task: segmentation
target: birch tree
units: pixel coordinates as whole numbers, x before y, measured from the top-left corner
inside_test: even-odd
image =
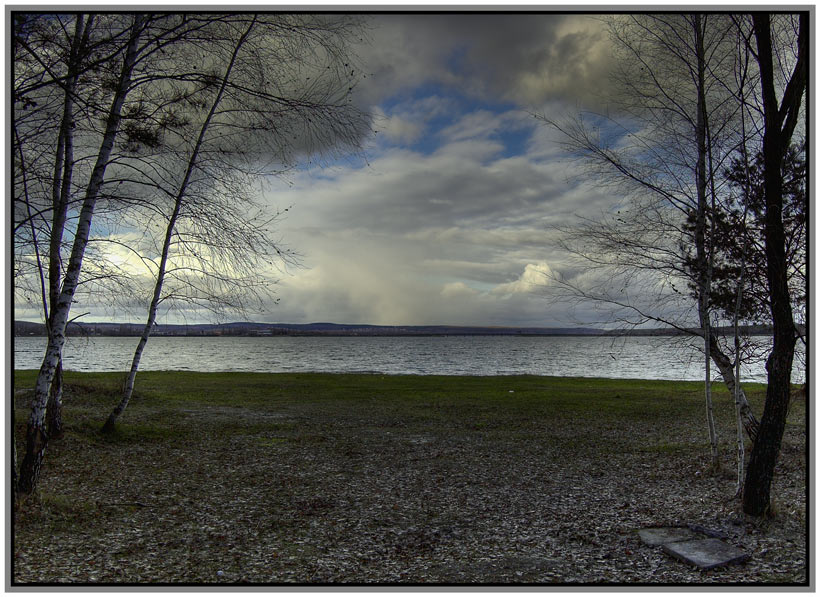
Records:
[[[236,273],[258,264],[264,249],[278,250],[265,235],[270,218],[255,219],[243,195],[229,196],[255,176],[275,174],[290,166],[297,157],[355,144],[369,128],[369,120],[349,99],[357,76],[342,56],[338,42],[359,31],[356,17],[321,15],[97,15],[94,22],[110,44],[85,52],[82,72],[104,69],[99,85],[73,92],[85,147],[97,140],[98,149],[74,166],[93,158],[94,166],[83,172],[82,198],[74,199],[73,240],[55,306],[49,310],[49,341],[37,382],[26,434],[26,449],[16,493],[22,499],[34,489],[49,436],[44,426],[49,388],[53,385],[65,340],[65,329],[87,257],[106,245],[118,245],[138,254],[145,246],[130,246],[114,234],[109,213],[123,228],[151,213],[149,225],[166,216],[162,206],[171,199],[172,210],[167,224],[160,256],[139,255],[145,264],[161,265],[149,314],[149,333],[159,300],[185,301],[203,305],[241,306],[246,299],[241,293],[268,282],[261,273],[243,278]],[[47,44],[28,53],[36,67],[21,85],[15,116],[27,107],[24,99],[35,91],[63,85],[67,75],[49,68],[45,60],[52,48]],[[60,149],[35,131],[21,146],[28,150],[38,142],[44,156]],[[28,229],[25,225],[53,208],[48,206],[16,219],[15,235]],[[92,108],[108,101],[102,130]],[[171,269],[166,258],[172,245],[184,248]],[[228,69],[218,50],[228,47],[235,49]],[[139,238],[152,239],[150,229],[132,228]],[[254,52],[239,60],[242,48],[250,45],[254,38]],[[20,201],[21,213],[31,210],[32,202]],[[170,275],[175,283],[159,299]],[[235,31],[248,31],[238,44]],[[99,232],[95,238],[91,233],[93,219]],[[243,256],[254,256],[243,266]],[[34,251],[42,244],[35,238]]]
[[[53,41],[59,36],[59,29],[44,18],[22,16],[18,19],[15,38],[15,64],[21,65],[16,74],[14,87],[16,99],[22,101],[25,114],[13,122],[16,170],[15,179],[22,187],[19,193],[15,193],[15,204],[20,203],[26,210],[28,227],[31,233],[27,244],[34,248],[43,315],[47,328],[51,326],[49,313],[54,311],[59,291],[63,239],[66,223],[74,162],[73,152],[75,97],[83,56],[89,40],[88,34],[90,17],[86,20],[75,18],[73,35],[64,27],[67,46],[63,48],[65,76],[59,85],[52,85],[57,96],[62,95],[62,107],[59,114],[50,109],[48,94],[35,94],[36,100],[20,90],[31,82],[31,74],[47,74],[59,68],[51,59],[50,64],[41,62],[33,69],[24,64],[47,53],[34,51],[32,47],[47,38]],[[39,160],[35,158],[30,161],[24,147],[34,134],[32,125],[43,116],[57,116],[56,120],[48,117],[46,122],[54,120],[60,123],[56,128],[56,150],[52,156],[52,174],[50,182],[50,218],[48,230],[41,235],[49,240],[43,248],[45,255],[40,255],[39,236],[32,212],[36,207],[34,197],[38,193],[33,187],[41,184],[44,188],[47,183],[38,180],[32,169]],[[62,383],[61,367],[58,363],[51,389],[48,426],[50,437],[60,437],[62,433],[61,409]],[[43,263],[43,258],[48,260],[47,271]],[[36,134],[44,135],[41,128]],[[44,103],[39,108],[37,100]]]
[[[174,207],[167,226],[155,283],[154,291],[149,308],[148,317],[134,355],[133,362],[124,386],[122,399],[108,418],[102,431],[110,432],[127,405],[133,391],[134,384],[142,353],[155,322],[158,306],[160,301],[171,242],[192,172],[196,165],[199,152],[211,121],[223,95],[236,58],[253,26],[255,21],[251,21],[244,33],[239,37],[213,102],[200,130],[185,172],[174,200]]]
[[[284,15],[248,15],[214,24],[229,31],[226,41],[224,70],[218,78],[212,74],[218,66],[219,47],[212,47],[209,56],[209,87],[213,92],[207,103],[199,98],[204,117],[189,109],[185,118],[201,124],[195,134],[181,135],[179,143],[158,146],[156,169],[165,169],[169,157],[183,158],[184,166],[176,178],[171,171],[162,177],[167,181],[177,180],[175,189],[157,188],[171,199],[154,275],[154,283],[146,320],[120,400],[102,429],[110,432],[130,401],[140,361],[162,303],[183,303],[242,312],[245,301],[258,291],[267,292],[269,283],[264,277],[264,259],[292,263],[294,254],[271,240],[250,215],[252,204],[245,181],[252,180],[256,170],[248,164],[263,159],[284,170],[299,156],[354,151],[367,125],[367,115],[351,104],[349,98],[358,76],[346,47],[357,24],[348,17],[334,18]],[[276,93],[271,85],[260,85],[260,81],[282,81],[294,76],[294,63],[305,77],[302,83],[294,81]],[[271,47],[286,49],[288,59],[271,54]],[[259,155],[247,151],[248,141],[255,138]],[[242,150],[230,140],[244,133]],[[196,140],[190,147],[185,146],[184,137]],[[225,188],[228,178],[240,184]],[[212,291],[203,289],[207,281],[213,282]],[[263,165],[258,173],[272,173]],[[292,133],[283,139],[284,130]],[[171,289],[165,286],[170,277]]]
[[[740,269],[738,273],[735,292],[735,303],[732,315],[734,344],[736,386],[733,396],[735,407],[737,427],[736,446],[736,465],[737,469],[735,497],[741,497],[744,478],[745,458],[745,447],[744,443],[742,414],[739,391],[741,379],[741,343],[739,327],[741,305],[743,301],[746,272],[746,260],[744,255],[740,258]],[[743,177],[741,185],[744,206],[741,223],[745,227],[749,207],[751,192],[751,179],[748,152],[746,143],[745,92],[745,84],[748,73],[749,53],[746,44],[738,43],[738,55],[742,56],[740,62],[741,66],[738,70],[738,74],[741,105],[741,143],[740,150],[743,167]],[[744,245],[744,254],[748,247],[748,241]]]
[[[48,439],[45,424],[46,410],[50,388],[61,357],[62,348],[65,342],[65,331],[73,298],[79,279],[85,247],[87,243],[97,198],[103,181],[109,156],[113,148],[119,125],[122,107],[129,90],[132,73],[138,57],[138,45],[145,26],[145,16],[135,15],[128,30],[128,42],[122,57],[120,72],[113,95],[98,156],[86,188],[69,262],[54,309],[50,315],[49,337],[45,356],[35,384],[35,392],[26,431],[26,451],[21,466],[18,482],[18,494],[27,495],[32,492],[37,482]]]
[[[76,124],[75,109],[75,96],[77,91],[83,60],[89,44],[89,35],[93,18],[89,15],[84,18],[76,18],[73,37],[68,54],[66,73],[66,77],[62,84],[64,97],[62,114],[60,118],[52,184],[52,215],[49,238],[48,257],[48,302],[51,314],[55,312],[59,294],[59,287],[62,270],[62,249],[69,204],[74,166],[74,131]],[[59,438],[63,435],[62,412],[62,398],[63,388],[61,359],[56,366],[54,378],[51,385],[47,410],[48,418],[48,433],[50,438]],[[47,310],[44,314],[49,329],[54,325]]]
[[[711,328],[710,295],[713,267],[714,252],[707,245],[707,234],[710,241],[714,238],[714,217],[707,230],[707,212],[710,200],[713,212],[716,203],[714,166],[712,162],[712,143],[709,113],[707,105],[707,92],[706,81],[707,57],[704,39],[706,18],[696,13],[692,17],[695,65],[692,74],[695,85],[697,100],[695,123],[695,135],[697,148],[696,177],[695,246],[697,258],[697,277],[698,317],[704,340],[704,359],[706,416],[710,442],[711,458],[711,470],[717,472],[720,468],[720,462],[714,417],[711,387]]]
[[[62,359],[66,328],[76,293],[81,283],[95,214],[106,199],[106,174],[117,142],[126,103],[142,60],[197,30],[201,26],[196,19],[163,15],[112,14],[94,16],[93,21],[82,15],[75,18],[88,24],[93,22],[92,39],[85,51],[78,54],[77,71],[93,84],[70,89],[73,79],[70,68],[54,69],[55,65],[65,65],[58,46],[44,37],[39,47],[31,47],[25,30],[33,19],[17,19],[16,43],[25,50],[32,68],[22,69],[20,80],[15,81],[15,127],[18,131],[31,120],[19,116],[43,97],[68,98],[76,108],[72,119],[83,124],[73,129],[75,141],[80,138],[85,149],[97,148],[71,161],[65,160],[66,135],[51,134],[55,129],[46,122],[27,127],[19,156],[41,152],[47,163],[56,154],[54,173],[59,172],[61,161],[65,166],[60,183],[73,188],[69,205],[73,227],[70,251],[60,268],[59,292],[48,314],[48,340],[42,365],[38,374],[26,431],[25,452],[18,477],[17,496],[23,500],[35,487],[49,437],[46,420],[50,392]],[[42,217],[55,206],[47,200],[38,206],[39,213],[27,217]],[[25,201],[15,201],[15,216],[20,205],[30,212],[32,194],[25,194]],[[46,14],[40,21],[61,28],[64,22]],[[27,220],[24,216],[15,222],[15,241],[18,231],[26,229]],[[78,184],[69,183],[65,168],[69,169]],[[61,93],[69,87],[70,94]],[[57,228],[55,238],[63,229]]]
[[[611,34],[620,54],[621,71],[615,73],[619,94],[612,103],[625,124],[603,114],[562,122],[548,116],[539,117],[562,135],[566,150],[583,161],[590,179],[626,197],[618,213],[568,229],[563,246],[587,270],[586,281],[558,278],[555,286],[576,299],[610,306],[613,313],[634,325],[654,321],[692,334],[691,310],[703,341],[706,409],[713,468],[719,465],[712,412],[710,362],[714,363],[731,392],[738,388],[746,432],[753,438],[758,423],[737,383],[731,361],[712,328],[711,290],[714,259],[712,244],[715,220],[710,217],[726,185],[720,174],[740,139],[734,126],[740,109],[723,80],[736,69],[730,19],[716,15],[664,15],[627,16],[611,20]],[[590,284],[595,271],[602,275]]]

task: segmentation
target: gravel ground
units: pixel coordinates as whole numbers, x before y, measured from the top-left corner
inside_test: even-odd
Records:
[[[789,424],[775,483],[776,517],[760,523],[740,516],[731,471],[715,476],[704,473],[706,454],[686,443],[693,431],[682,426],[658,428],[651,420],[559,421],[511,412],[439,412],[437,417],[423,418],[384,404],[355,409],[293,403],[263,412],[257,409],[206,405],[141,411],[145,421],[171,421],[172,436],[144,431],[141,439],[106,440],[79,425],[50,446],[40,492],[23,506],[14,531],[13,583],[243,583],[469,585],[659,583],[674,585],[744,583],[781,585],[807,582],[805,424]],[[648,526],[697,524],[727,534],[727,541],[751,553],[749,562],[704,572],[641,543],[636,530]]]

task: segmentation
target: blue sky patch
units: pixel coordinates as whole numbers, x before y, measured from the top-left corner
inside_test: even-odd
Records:
[[[455,141],[468,142],[472,140],[481,141],[488,139],[502,143],[504,147],[500,157],[511,157],[525,154],[533,127],[529,122],[520,120],[512,116],[515,106],[509,103],[484,101],[463,94],[447,86],[435,83],[428,83],[407,93],[394,95],[380,106],[388,118],[401,118],[421,127],[422,131],[413,141],[396,141],[391,144],[429,156],[449,142]]]

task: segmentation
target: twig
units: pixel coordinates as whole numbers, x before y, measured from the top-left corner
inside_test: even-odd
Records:
[[[112,502],[104,503],[98,502],[98,507],[105,506],[132,506],[153,508],[155,506],[151,504],[148,504],[137,501],[133,502]]]

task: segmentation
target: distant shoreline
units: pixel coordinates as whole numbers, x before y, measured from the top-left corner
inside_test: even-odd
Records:
[[[667,328],[609,330],[594,328],[558,328],[470,326],[385,326],[362,324],[341,324],[327,323],[295,324],[241,322],[225,324],[156,325],[151,336],[194,337],[264,337],[287,336],[334,337],[427,337],[450,336],[582,337],[678,336],[698,335],[697,329],[682,330]],[[97,336],[115,336],[140,337],[143,324],[90,322],[82,324],[72,323],[67,327],[67,335],[80,337]],[[14,337],[47,336],[45,324],[25,321],[14,321]],[[758,336],[771,334],[769,326],[741,326],[741,334]],[[720,335],[730,335],[734,331],[730,328],[716,328]]]

